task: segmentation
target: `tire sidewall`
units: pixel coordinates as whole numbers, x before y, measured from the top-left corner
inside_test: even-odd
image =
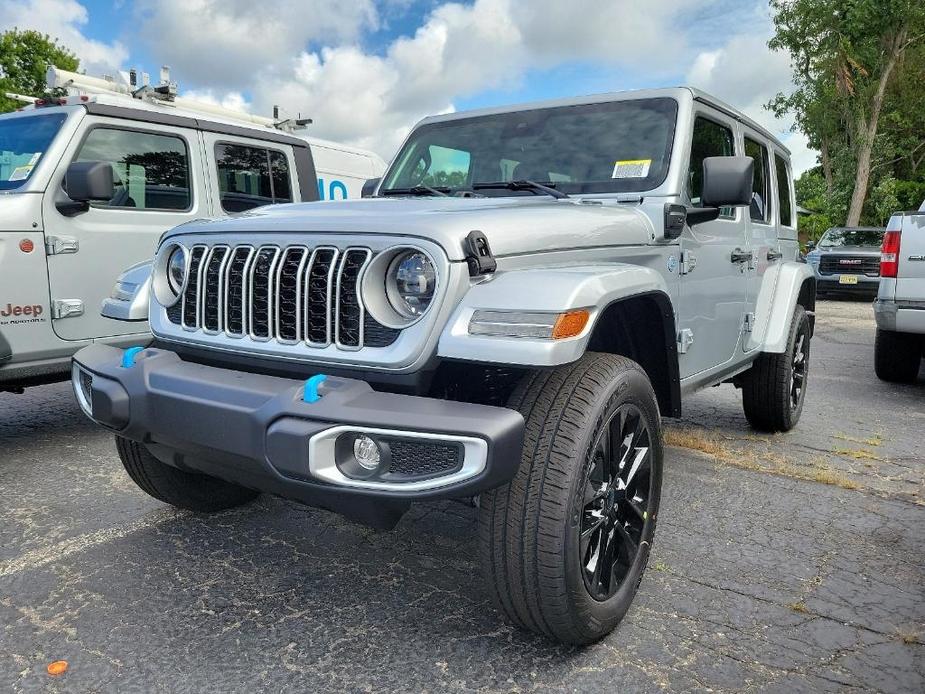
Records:
[[[646,567],[656,527],[662,480],[663,444],[658,408],[650,383],[642,371],[635,368],[622,371],[600,394],[593,410],[589,415],[578,449],[571,481],[565,543],[565,576],[576,629],[591,639],[598,638],[609,632],[625,615],[634,597]],[[612,412],[626,403],[635,405],[640,411],[649,427],[652,450],[651,470],[652,490],[650,514],[643,528],[641,550],[616,593],[605,601],[598,601],[589,594],[582,574],[579,537],[583,506],[585,485],[589,471],[589,458],[603,426],[607,423]]]
[[[786,430],[793,428],[800,419],[805,402],[811,367],[811,340],[809,319],[804,309],[798,305],[795,313],[787,352],[786,377],[780,387],[786,391],[781,402],[785,403],[782,413],[784,417]],[[791,407],[791,381],[793,373],[793,361],[798,340],[800,335],[804,336],[805,361],[804,378],[799,402],[796,408]]]

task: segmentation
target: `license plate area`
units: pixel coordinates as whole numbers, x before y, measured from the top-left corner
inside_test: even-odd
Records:
[[[846,285],[854,285],[858,284],[858,275],[847,275],[843,274],[839,276],[839,284]]]

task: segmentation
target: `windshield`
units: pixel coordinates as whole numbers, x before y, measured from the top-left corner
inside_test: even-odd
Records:
[[[477,195],[504,196],[537,194],[537,190],[507,187],[483,188],[479,183],[522,181],[541,183],[565,193],[607,193],[651,190],[664,182],[669,166],[678,104],[668,97],[548,108],[466,118],[424,125],[414,131],[385,178],[380,192],[426,186],[451,194],[477,190]]]
[[[17,189],[27,181],[66,118],[66,113],[59,113],[4,119],[0,119],[0,191]]]
[[[820,246],[834,247],[841,246],[866,246],[879,248],[882,243],[885,230],[881,228],[866,228],[848,229],[832,228],[825,232],[820,242]]]

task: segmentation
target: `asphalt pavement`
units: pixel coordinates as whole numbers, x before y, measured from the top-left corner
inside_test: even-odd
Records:
[[[869,304],[822,302],[805,412],[799,428],[786,435],[764,436],[749,432],[734,387],[725,385],[688,399],[683,421],[670,423],[668,448],[660,523],[648,571],[626,620],[605,641],[585,649],[565,648],[505,625],[491,608],[477,566],[475,510],[454,502],[416,505],[393,532],[372,531],[331,514],[267,496],[239,509],[207,517],[172,510],[137,491],[120,466],[111,437],[82,417],[66,383],[0,396],[0,687],[14,691],[533,691],[925,691],[925,443],[925,373],[913,387],[883,384],[873,374],[873,322]],[[56,660],[67,660],[67,673],[52,678],[45,667]]]

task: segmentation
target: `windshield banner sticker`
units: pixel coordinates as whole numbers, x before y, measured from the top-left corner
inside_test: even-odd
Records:
[[[650,159],[639,159],[637,160],[626,160],[616,161],[612,175],[612,179],[645,178],[648,176],[652,160]]]
[[[33,168],[33,165],[26,165],[15,168],[10,175],[8,181],[15,181],[24,180],[28,178]]]

